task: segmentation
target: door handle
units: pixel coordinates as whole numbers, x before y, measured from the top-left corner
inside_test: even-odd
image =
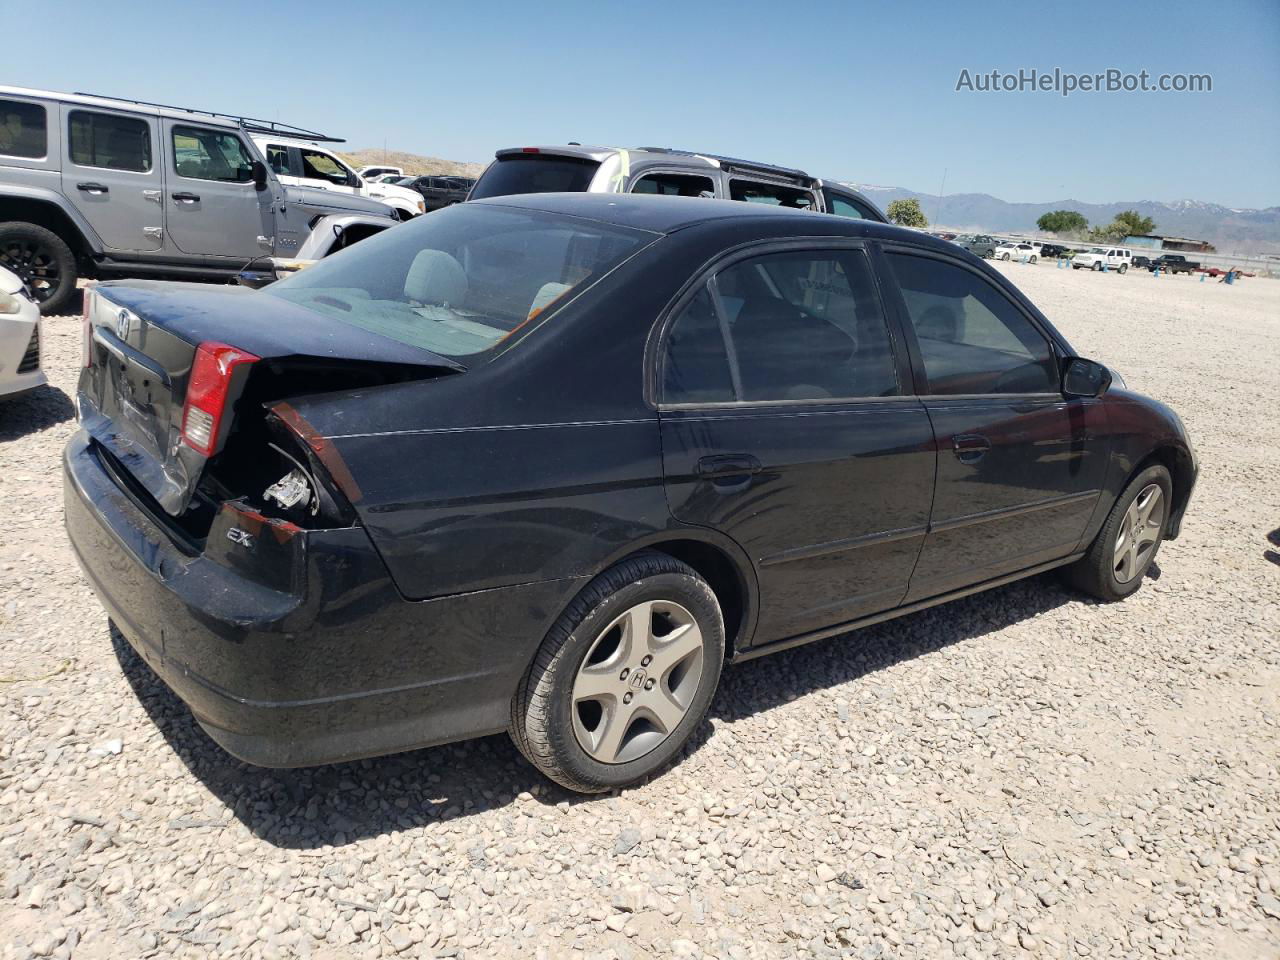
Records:
[[[105,185],[95,182],[81,182],[76,185],[78,190],[95,195],[101,195],[109,192],[109,188]]]
[[[199,195],[187,192],[172,193],[172,197],[175,201],[183,203],[193,203],[201,201]]]
[[[975,463],[981,460],[991,448],[991,443],[985,436],[973,434],[957,435],[953,437],[953,447],[956,457],[963,463]]]
[[[762,468],[760,461],[752,455],[721,455],[701,457],[697,463],[697,472],[700,477],[712,479],[748,476],[758,473]]]

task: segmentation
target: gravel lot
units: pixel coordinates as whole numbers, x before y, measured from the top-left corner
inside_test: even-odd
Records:
[[[71,431],[80,334],[78,317],[55,318],[45,326],[49,388],[0,406],[0,650],[0,958],[53,957],[751,957],[1280,957],[1280,557],[1266,536],[1280,526],[1280,281],[1246,280],[1234,287],[1182,277],[1105,275],[1001,264],[1085,354],[1113,363],[1135,388],[1171,402],[1187,421],[1201,460],[1201,480],[1181,539],[1161,550],[1158,572],[1132,600],[1104,607],[1068,592],[1050,575],[727,671],[709,722],[681,765],[642,788],[586,801],[546,784],[502,737],[346,765],[278,773],[244,766],[223,753],[117,637],[79,572],[62,532],[59,452]]]

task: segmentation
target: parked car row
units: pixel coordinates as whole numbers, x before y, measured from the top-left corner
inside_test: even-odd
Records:
[[[500,151],[476,183],[460,177],[409,177],[392,166],[366,166],[358,173],[326,145],[340,140],[290,125],[139,101],[0,86],[0,264],[16,274],[48,314],[64,308],[80,277],[230,278],[264,257],[278,261],[314,259],[297,256],[319,219],[332,215],[386,216],[404,220],[472,198],[555,191],[626,193],[725,198],[886,222],[874,204],[856,191],[797,170],[714,155],[659,148],[526,147]]]

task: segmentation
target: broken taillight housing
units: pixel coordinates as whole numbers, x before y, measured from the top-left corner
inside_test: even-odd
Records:
[[[206,457],[212,456],[220,431],[235,370],[239,365],[256,363],[260,358],[239,348],[218,342],[203,342],[197,349],[185,398],[182,423],[182,436],[185,443]]]

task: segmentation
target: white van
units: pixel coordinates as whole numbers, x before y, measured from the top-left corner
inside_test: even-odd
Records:
[[[379,201],[393,208],[400,220],[408,220],[425,212],[424,197],[415,190],[366,180],[332,152],[315,142],[274,136],[254,136],[253,140],[278,178],[282,183],[355,194]]]
[[[1084,253],[1078,254],[1072,259],[1072,269],[1088,268],[1100,272],[1104,267],[1122,274],[1126,272],[1132,261],[1132,253],[1127,249],[1111,247],[1094,247]]]

